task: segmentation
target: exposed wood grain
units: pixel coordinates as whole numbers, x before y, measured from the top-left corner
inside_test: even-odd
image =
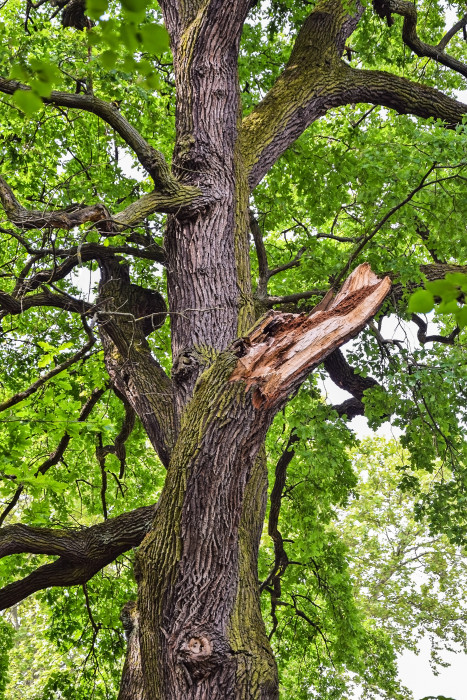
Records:
[[[369,264],[363,263],[352,273],[336,296],[308,314],[286,314],[270,311],[250,334],[238,343],[240,356],[237,367],[231,377],[231,381],[245,380],[247,390],[253,387],[253,402],[256,407],[267,407],[286,397],[296,383],[327,357],[332,351],[357,334],[377,311],[391,288],[391,280],[387,277],[381,280],[372,272]]]

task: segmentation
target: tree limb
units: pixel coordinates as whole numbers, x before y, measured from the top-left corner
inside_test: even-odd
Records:
[[[83,317],[83,325],[89,340],[79,351],[63,362],[54,367],[53,369],[43,375],[26,389],[12,396],[8,399],[0,403],[0,413],[28,398],[49,380],[77,362],[85,357],[88,352],[95,344],[96,340],[91,330]]]
[[[305,21],[298,35],[289,60],[282,73],[260,104],[243,120],[241,138],[242,151],[246,168],[249,172],[249,183],[252,190],[285,150],[293,143],[308,126],[332,108],[360,102],[384,106],[402,113],[409,113],[425,118],[433,117],[443,120],[449,127],[460,123],[467,112],[467,106],[434,89],[390,73],[353,69],[341,59],[345,40],[354,30],[361,16],[362,8],[358,5],[354,15],[347,15],[341,0],[321,0]]]
[[[335,72],[339,69],[341,56],[347,39],[355,29],[364,9],[358,2],[353,15],[348,14],[341,0],[321,0],[303,24],[297,36],[290,58],[281,74],[260,104],[243,120],[241,135],[242,150],[245,166],[249,172],[249,183],[252,190],[279,157],[313,121],[324,115],[329,108],[328,102],[333,93],[336,80]]]
[[[76,226],[81,225],[86,222],[96,222],[109,219],[109,213],[102,204],[98,204],[82,208],[80,207],[73,211],[69,212],[65,210],[44,212],[29,210],[20,205],[4,178],[0,176],[0,199],[8,219],[19,228],[28,230],[47,227],[64,229],[68,230]]]
[[[346,415],[350,420],[357,415],[364,415],[364,409],[363,398],[365,390],[376,386],[380,386],[376,380],[371,377],[364,377],[356,373],[353,367],[349,365],[344,355],[340,349],[337,349],[326,358],[323,363],[324,367],[332,381],[340,388],[352,394],[353,398],[333,407],[341,416]]]
[[[65,586],[82,584],[124,552],[139,545],[151,526],[157,507],[153,505],[140,508],[86,529],[75,531],[38,528],[18,524],[0,528],[0,557],[18,553],[42,554],[60,557],[57,561],[40,567],[22,580],[9,584],[0,590],[0,609],[8,608],[35,592],[53,586]]]
[[[463,117],[467,114],[467,105],[449,97],[433,88],[384,71],[355,69],[347,66],[342,71],[341,94],[332,99],[333,106],[362,102],[379,105],[393,109],[402,114],[411,114],[425,118],[431,117],[444,121],[448,127],[453,127],[462,122]]]
[[[50,97],[43,97],[44,103],[67,108],[78,109],[95,114],[108,124],[118,133],[128,146],[132,148],[141,164],[151,176],[157,188],[167,193],[176,192],[179,187],[178,183],[172,175],[163,155],[149,144],[145,140],[137,130],[128,122],[115,105],[88,94],[74,94],[52,90]],[[0,92],[11,95],[18,90],[30,90],[28,86],[14,80],[8,80],[0,77]]]
[[[114,386],[132,407],[140,419],[163,464],[168,465],[172,448],[175,442],[175,425],[172,382],[152,355],[151,350],[145,336],[164,323],[167,308],[161,295],[131,284],[127,267],[120,264],[118,258],[100,259],[101,279],[97,304],[100,310],[97,316],[107,370]]]
[[[65,293],[59,293],[53,294],[44,286],[43,291],[37,294],[23,297],[19,300],[8,294],[0,290],[0,309],[2,310],[0,316],[11,315],[18,315],[31,308],[40,307],[50,307],[57,308],[81,314],[89,313],[94,308],[93,305],[85,301],[77,299]]]
[[[467,25],[467,14],[455,24],[436,46],[431,45],[421,41],[417,33],[417,10],[415,4],[406,0],[373,0],[373,6],[379,17],[384,18],[388,21],[389,27],[393,22],[391,15],[396,14],[404,17],[402,36],[404,42],[414,53],[420,57],[428,57],[445,66],[467,77],[467,65],[444,52],[446,46],[455,33]]]
[[[430,342],[438,342],[444,344],[453,345],[457,336],[459,335],[460,331],[459,327],[456,327],[448,336],[444,336],[437,334],[431,335],[427,335],[428,323],[415,313],[411,314],[411,320],[418,326],[417,334],[417,338],[420,343],[423,344]]]

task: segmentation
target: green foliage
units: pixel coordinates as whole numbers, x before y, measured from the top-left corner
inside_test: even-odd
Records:
[[[410,297],[409,301],[408,310],[414,312],[427,313],[436,308],[437,313],[443,315],[452,314],[454,317],[459,328],[464,328],[467,324],[467,307],[463,305],[467,291],[467,275],[462,273],[447,273],[444,279],[424,283],[426,288],[418,290]]]
[[[0,618],[0,700],[7,700],[5,693],[6,686],[8,681],[9,653],[14,643],[14,631],[11,625]]]
[[[466,648],[465,569],[467,464],[466,275],[448,272],[444,280],[427,282],[408,299],[408,314],[386,304],[381,314],[402,317],[394,334],[400,345],[385,343],[386,320],[362,333],[346,354],[360,375],[375,377],[381,386],[365,392],[366,416],[375,430],[389,419],[401,433],[400,442],[370,441],[359,444],[349,424],[324,402],[315,375],[276,419],[268,436],[270,478],[292,431],[300,438],[288,471],[279,524],[290,563],[282,577],[281,604],[273,611],[269,590],[262,592],[263,610],[280,668],[283,698],[341,700],[362,689],[365,698],[403,699],[410,696],[397,679],[396,654],[414,648],[425,633],[434,638],[433,662],[437,664],[452,639]],[[271,270],[289,262],[305,247],[300,264],[269,278],[269,293],[276,295],[327,289],[349,263],[369,262],[377,274],[389,272],[400,285],[425,283],[420,267],[436,259],[467,265],[466,126],[450,130],[366,104],[335,109],[310,127],[281,158],[253,194],[251,204],[260,222]],[[0,120],[2,170],[21,202],[35,208],[59,208],[102,202],[115,214],[153,188],[122,140],[91,114],[43,105],[52,90],[88,92],[112,102],[169,162],[173,150],[175,91],[168,38],[157,3],[140,0],[88,0],[86,12],[95,25],[81,33],[63,28],[50,16],[50,2],[33,9],[34,30],[24,34],[24,4],[10,0],[1,10],[0,72],[31,87],[2,98]],[[119,432],[124,414],[120,402],[107,390],[84,424],[76,419],[94,389],[105,388],[107,379],[101,347],[96,346],[90,358],[52,378],[35,394],[0,415],[0,500],[9,504],[19,484],[25,486],[17,508],[6,522],[63,528],[85,527],[102,521],[102,474],[95,455],[99,439],[111,443]],[[14,637],[10,624],[0,623],[0,699],[9,675],[5,698],[115,700],[125,644],[118,616],[122,605],[135,595],[131,554],[123,556],[88,583],[87,600],[82,589],[53,589],[18,607],[19,625]],[[81,323],[63,312],[43,307],[4,319],[0,347],[0,400],[5,400],[78,351],[86,339]],[[256,4],[246,20],[241,45],[239,80],[244,114],[248,113],[273,84],[289,57],[295,33],[313,5],[284,0]],[[400,41],[401,21],[389,27],[368,10],[351,40],[352,63],[411,77],[449,93],[461,86],[461,78],[404,50]],[[139,424],[127,443],[126,469],[121,479],[117,457],[108,455],[107,507],[110,517],[157,499],[164,480],[163,468],[149,447]],[[127,233],[107,239],[94,230],[27,230],[32,248],[67,248],[85,242],[125,245]],[[14,237],[11,225],[2,219],[6,243],[0,247],[1,289],[10,294],[30,257]],[[409,313],[428,313],[435,308],[436,331],[447,336],[457,323],[462,331],[453,345],[411,343],[407,336]],[[96,267],[88,262],[55,286],[62,292],[93,301]],[[443,32],[443,3],[420,1],[424,40],[438,42]],[[20,579],[49,559],[16,555],[0,561],[0,581]],[[158,266],[128,257],[132,281],[163,292],[166,280]],[[171,370],[168,323],[151,336],[150,342],[164,369]],[[156,214],[135,231],[161,244],[165,217]],[[402,555],[414,546],[423,552],[423,582],[420,586]],[[260,554],[260,579],[268,577],[274,558],[272,542],[265,531]],[[71,440],[63,459],[42,475],[38,470],[67,434]],[[408,197],[435,162],[429,182],[375,232],[382,219]],[[466,47],[455,37],[449,49],[461,56]],[[251,246],[252,278],[258,277],[258,262]],[[307,310],[321,295],[289,309]]]

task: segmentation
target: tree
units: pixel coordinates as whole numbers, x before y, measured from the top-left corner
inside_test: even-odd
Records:
[[[285,474],[301,425],[290,433],[272,492],[268,528],[274,544],[274,564],[259,587],[257,561],[268,491],[264,441],[272,421],[320,363],[353,396],[335,411],[350,418],[367,410],[376,422],[393,410],[409,422],[407,438],[421,467],[432,470],[437,458],[450,461],[455,478],[442,483],[420,506],[457,541],[464,541],[461,419],[447,402],[433,406],[437,379],[426,386],[423,367],[407,353],[394,357],[376,325],[371,330],[390,365],[390,371],[361,337],[376,379],[354,371],[338,348],[364,328],[384,304],[403,305],[404,285],[450,278],[458,328],[450,322],[431,341],[425,321],[415,314],[420,340],[453,348],[443,374],[456,384],[465,270],[465,131],[462,123],[467,107],[449,95],[466,72],[457,33],[467,25],[464,16],[435,44],[420,41],[416,13],[410,2],[374,2],[374,8],[331,0],[315,4],[277,3],[263,9],[248,1],[194,3],[162,2],[159,8],[131,0],[115,5],[77,1],[20,5],[10,0],[2,10],[7,45],[2,49],[3,141],[0,198],[5,213],[4,286],[0,296],[8,356],[2,444],[6,499],[1,521],[11,517],[18,503],[31,513],[27,524],[5,524],[0,538],[2,556],[24,553],[57,557],[5,586],[0,595],[3,609],[45,587],[82,585],[88,609],[87,582],[126,551],[138,546],[134,567],[139,599],[121,612],[129,644],[118,698],[278,698],[276,665],[260,610],[260,588],[270,593],[273,612],[280,603],[281,579],[290,562],[278,524]],[[109,474],[123,497],[127,441],[137,416],[156,455],[140,454],[148,466],[139,488],[123,504],[110,497]],[[412,52],[431,61],[420,68],[424,83],[406,78],[395,17],[403,16],[402,41]],[[96,298],[84,299],[72,273],[86,263],[100,272]],[[94,481],[76,471],[86,462],[92,446],[99,467],[101,519],[97,520],[92,506]],[[118,161],[129,148],[146,174],[141,182],[124,173]],[[338,107],[337,118],[321,125],[326,147],[308,151],[317,121]],[[431,4],[425,30],[433,42],[441,27],[441,6]],[[378,373],[387,375],[390,390],[408,367],[405,390],[384,394]],[[336,636],[352,635],[352,622],[336,612]],[[378,32],[387,37],[377,70],[371,54]],[[252,292],[249,230],[255,245],[258,284]],[[69,529],[77,502],[86,510],[81,529]],[[151,499],[161,478],[154,455],[167,470],[159,501]],[[429,120],[426,126],[410,117],[395,124],[387,109]],[[28,500],[43,489],[52,492],[47,506]],[[122,424],[109,445],[103,436],[119,416]],[[37,527],[40,518],[65,522],[65,528]],[[98,404],[110,400],[108,415],[92,420]],[[60,493],[72,482],[66,519]],[[167,313],[170,319],[170,353],[162,330]],[[19,354],[11,349],[28,335],[30,344]],[[407,471],[402,483],[416,489],[417,478]],[[160,12],[169,35],[173,62],[169,58]],[[283,244],[278,233],[292,227],[295,234]],[[332,153],[340,167],[328,169],[324,159]],[[260,214],[271,209],[269,236]],[[320,407],[316,412],[317,426],[327,421]],[[71,443],[75,460],[68,466],[66,452]],[[415,74],[419,66],[414,59],[405,59]],[[120,403],[106,397],[109,385]],[[353,53],[365,67],[352,67]]]

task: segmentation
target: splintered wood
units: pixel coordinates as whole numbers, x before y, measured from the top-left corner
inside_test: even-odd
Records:
[[[235,343],[235,350],[239,356],[238,363],[229,381],[243,380],[246,384],[246,390],[252,388],[253,405],[257,408],[266,408],[274,406],[296,389],[310,371],[322,362],[331,352],[356,335],[375,314],[390,290],[391,282],[389,278],[379,279],[372,271],[368,263],[364,263],[354,270],[335,297],[328,295],[308,314],[292,314],[272,311],[266,314],[250,334]]]

